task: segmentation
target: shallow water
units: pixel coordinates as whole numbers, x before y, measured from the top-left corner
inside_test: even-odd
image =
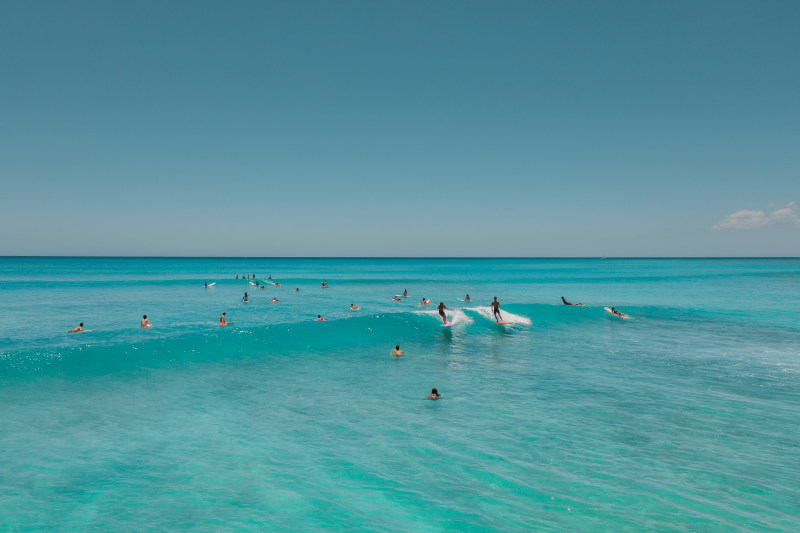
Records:
[[[575,530],[794,531],[800,527],[800,474],[797,424],[800,407],[800,260],[176,259],[0,258],[0,530],[72,529],[89,531],[367,528],[388,531],[484,530]],[[273,276],[282,286],[257,289],[234,275]],[[510,326],[498,326],[490,318],[488,303],[497,295]],[[443,329],[434,306],[444,300],[454,326]],[[602,309],[611,304],[632,317],[622,321]],[[438,402],[424,399],[433,385],[444,395]],[[138,322],[145,312],[156,327],[142,331]],[[388,354],[397,343],[408,354],[399,360]],[[92,332],[66,335],[80,321]],[[235,324],[216,326],[222,310]],[[561,306],[562,295],[587,307]],[[389,300],[405,288],[410,296],[403,302]],[[253,295],[250,304],[240,302],[245,290]],[[416,306],[423,297],[433,299],[427,308]],[[459,302],[468,291],[473,302]]]

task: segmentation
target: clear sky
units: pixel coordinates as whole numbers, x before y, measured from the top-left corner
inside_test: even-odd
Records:
[[[0,255],[389,256],[800,256],[800,110],[800,2],[792,1],[429,1],[213,2],[0,0]]]

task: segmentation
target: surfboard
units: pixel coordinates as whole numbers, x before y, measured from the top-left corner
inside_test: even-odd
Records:
[[[214,286],[216,282],[214,282],[207,285],[204,285],[205,288]]]
[[[512,324],[510,322],[502,321],[497,321],[496,324],[503,325],[508,325]]]
[[[443,322],[442,327],[449,327],[453,325],[453,323],[448,321],[444,323]]]

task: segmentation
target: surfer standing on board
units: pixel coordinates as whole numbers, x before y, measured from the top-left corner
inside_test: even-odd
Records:
[[[498,302],[496,295],[491,303],[492,312],[497,322],[498,321],[502,321],[502,317],[500,313],[499,306],[499,300]]]
[[[439,314],[442,318],[443,322],[443,324],[447,323],[447,319],[444,309],[448,309],[444,304],[443,302],[440,302],[437,307]]]

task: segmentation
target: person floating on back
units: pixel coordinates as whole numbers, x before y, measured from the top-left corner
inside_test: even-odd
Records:
[[[499,307],[499,300],[498,302],[496,295],[491,303],[492,311],[496,321],[502,321],[502,318]]]
[[[440,302],[437,307],[439,315],[442,317],[443,323],[444,324],[448,323],[447,322],[447,318],[444,309],[450,309],[446,307],[443,302]]]
[[[231,323],[226,320],[226,312],[223,312],[219,320],[219,325],[229,325],[227,324]]]
[[[82,332],[84,331],[83,326],[85,324],[81,323],[77,327],[67,331],[68,332],[70,333],[75,332]]]
[[[391,353],[392,355],[397,357],[404,356],[404,352],[400,349],[399,345],[396,345],[395,349],[393,349]]]
[[[150,328],[153,326],[152,325],[148,319],[146,314],[142,317],[141,324],[141,328]]]
[[[427,395],[428,399],[430,399],[435,400],[440,398],[440,395],[436,387],[433,387],[430,394]]]
[[[565,299],[562,295],[561,299],[564,305],[573,306],[584,306],[584,304],[580,302],[575,304],[569,302],[565,300]]]

